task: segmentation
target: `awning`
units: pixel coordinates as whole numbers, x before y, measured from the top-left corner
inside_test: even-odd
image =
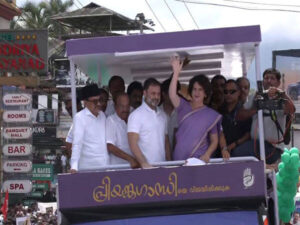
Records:
[[[177,54],[182,57],[188,57],[192,62],[185,68],[180,77],[181,81],[187,81],[193,76],[199,74],[206,74],[210,76],[217,74],[221,74],[232,78],[245,75],[255,55],[255,45],[261,41],[261,37],[260,26],[251,26],[210,29],[179,32],[162,33],[112,37],[102,37],[70,40],[66,41],[67,55],[85,73],[93,77],[98,76],[104,85],[110,76],[115,75],[119,75],[124,77],[125,81],[130,82],[133,80],[143,80],[152,76],[160,80],[168,78],[172,72],[169,60],[172,55]]]

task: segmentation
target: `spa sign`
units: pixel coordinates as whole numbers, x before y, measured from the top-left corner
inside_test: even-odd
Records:
[[[0,71],[9,72],[47,72],[47,63],[48,41],[48,30],[0,30]]]
[[[9,193],[27,193],[31,192],[32,189],[32,185],[31,181],[27,180],[6,180],[3,184],[3,188],[4,190],[8,190]]]

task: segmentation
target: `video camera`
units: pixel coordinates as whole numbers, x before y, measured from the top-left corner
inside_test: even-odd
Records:
[[[278,93],[278,97],[274,99],[269,99],[268,94],[267,92],[263,91],[263,88],[262,81],[257,81],[257,85],[258,89],[257,96],[255,100],[256,106],[258,110],[262,109],[263,110],[270,110],[270,111],[274,110],[278,110],[283,109],[284,103],[285,103],[285,99],[283,97],[284,92],[282,92]]]

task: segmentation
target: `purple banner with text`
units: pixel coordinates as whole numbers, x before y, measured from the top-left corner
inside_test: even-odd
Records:
[[[142,169],[116,171],[98,172],[91,172],[59,175],[58,179],[59,199],[60,210],[90,207],[96,207],[146,203],[204,199],[223,198],[261,197],[265,196],[265,188],[263,162],[242,162],[240,163],[229,163],[199,166],[185,166],[168,168]]]

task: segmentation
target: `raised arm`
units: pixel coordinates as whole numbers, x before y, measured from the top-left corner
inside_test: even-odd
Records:
[[[178,56],[175,56],[171,57],[171,63],[173,70],[173,74],[169,89],[169,96],[172,103],[175,108],[177,108],[178,107],[180,103],[180,99],[178,95],[177,94],[177,83],[180,71],[181,71],[183,64],[183,62],[181,62]]]

